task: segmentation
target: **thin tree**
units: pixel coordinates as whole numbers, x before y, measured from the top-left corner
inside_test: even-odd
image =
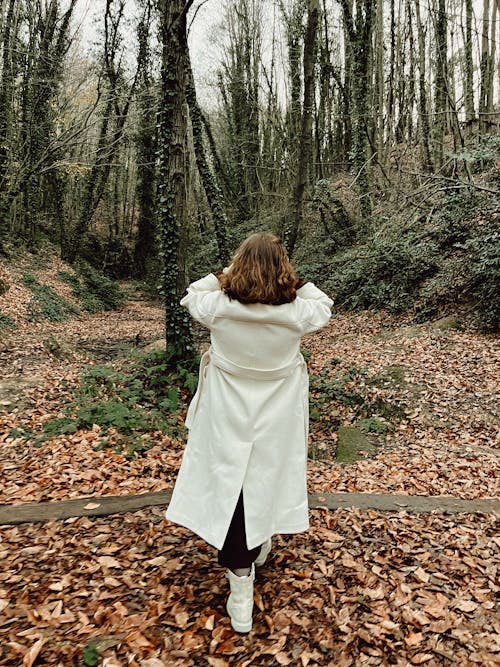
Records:
[[[81,203],[81,209],[75,227],[68,231],[61,244],[62,258],[73,263],[78,255],[83,242],[83,238],[104,195],[112,168],[114,157],[118,154],[138,79],[138,70],[128,88],[123,85],[122,54],[123,45],[120,31],[125,9],[125,0],[106,0],[104,19],[104,70],[108,89],[98,137],[95,160],[86,177]]]
[[[417,29],[419,78],[418,82],[419,98],[418,106],[419,114],[420,140],[420,144],[422,148],[422,157],[423,167],[426,172],[432,170],[432,162],[429,141],[430,134],[429,107],[427,85],[426,46],[426,36],[420,10],[420,0],[415,0],[416,22]]]
[[[137,120],[136,149],[138,167],[136,188],[139,207],[137,237],[134,250],[134,271],[137,276],[143,278],[147,277],[149,260],[155,255],[155,238],[156,226],[155,222],[156,148],[156,114],[157,98],[152,75],[152,62],[150,44],[151,23],[153,14],[153,0],[146,0],[144,14],[138,25],[137,31],[139,48],[137,67],[138,75],[137,98],[138,116]]]
[[[448,84],[448,63],[447,40],[447,21],[446,4],[445,0],[437,0],[435,27],[435,62],[434,85],[434,117],[432,129],[432,147],[434,163],[434,167],[438,170],[442,167],[444,154],[444,137],[447,126],[448,98],[447,92]]]
[[[304,40],[304,57],[303,62],[304,94],[301,124],[300,140],[298,148],[298,157],[296,177],[293,195],[293,210],[291,222],[285,231],[285,239],[289,255],[293,254],[303,219],[304,211],[304,195],[308,178],[308,173],[312,152],[312,135],[315,80],[314,72],[316,56],[316,42],[319,19],[320,9],[318,0],[308,0],[307,11],[307,25]]]
[[[206,153],[203,138],[203,126],[202,113],[197,100],[195,85],[190,60],[189,50],[187,48],[186,53],[186,96],[189,107],[191,121],[194,149],[197,167],[212,215],[218,251],[218,259],[223,266],[229,259],[229,252],[227,240],[227,218],[225,213],[221,190],[215,175],[210,166]]]

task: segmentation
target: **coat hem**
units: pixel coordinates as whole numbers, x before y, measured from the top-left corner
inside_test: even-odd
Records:
[[[221,550],[224,543],[225,534],[221,541],[211,533],[208,533],[205,529],[194,523],[187,517],[177,512],[171,512],[167,509],[165,512],[165,518],[190,530],[216,549]],[[261,545],[269,538],[276,534],[293,534],[303,532],[309,529],[309,521],[308,520],[293,524],[274,524],[272,530],[268,533],[262,533],[258,538],[246,546],[251,549]]]

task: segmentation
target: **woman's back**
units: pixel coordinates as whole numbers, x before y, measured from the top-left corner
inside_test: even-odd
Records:
[[[293,302],[276,305],[258,303],[244,304],[230,298],[220,290],[219,280],[211,274],[189,286],[188,295],[180,302],[188,308],[192,316],[210,329],[213,349],[218,354],[241,366],[259,369],[279,368],[291,362],[299,353],[300,339],[304,334],[318,329],[326,324],[330,316],[331,300],[311,283],[307,283],[299,289]]]

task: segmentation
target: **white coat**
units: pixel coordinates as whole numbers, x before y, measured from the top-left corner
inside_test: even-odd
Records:
[[[300,352],[300,340],[303,335],[323,327],[329,320],[332,300],[310,282],[298,289],[295,301],[283,305],[245,304],[232,300],[221,290],[217,277],[210,274],[188,286],[188,293],[181,302],[195,319],[211,330],[211,347],[201,360],[199,386],[189,408],[186,423],[189,430],[188,441],[166,518],[190,529],[216,548],[221,550],[241,489],[243,494],[247,548],[252,549],[276,533],[294,533],[306,530],[309,525],[306,474],[308,422],[308,377],[305,362]]]

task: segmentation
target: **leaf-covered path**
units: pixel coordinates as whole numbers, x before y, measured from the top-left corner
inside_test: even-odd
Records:
[[[254,629],[247,637],[234,634],[224,611],[227,585],[210,547],[184,529],[166,523],[159,507],[105,517],[85,517],[0,528],[0,665],[63,666],[88,664],[151,667],[174,665],[421,665],[497,665],[500,658],[500,620],[497,609],[499,550],[497,517],[493,514],[409,514],[404,506],[395,514],[367,509],[311,510],[311,529],[304,535],[275,537],[272,557],[257,575]],[[305,341],[312,373],[322,381],[311,383],[321,413],[313,423],[308,489],[315,494],[350,492],[411,496],[448,496],[469,500],[497,497],[500,464],[497,415],[498,346],[495,337],[409,324],[382,314],[336,315],[327,329]],[[156,431],[156,444],[140,458],[130,459],[111,450],[95,451],[101,435],[96,429],[51,438],[39,446],[8,434],[27,425],[35,430],[59,413],[72,383],[77,382],[82,365],[102,357],[110,347],[113,355],[162,335],[162,312],[155,305],[133,300],[119,313],[97,314],[60,324],[30,325],[2,337],[0,357],[5,379],[18,380],[14,404],[7,401],[0,416],[0,503],[9,504],[161,491],[172,487],[182,454],[182,442]],[[375,423],[393,422],[388,434],[369,433],[378,447],[375,454],[343,467],[333,459],[339,424],[351,425],[364,418],[364,405],[372,406]],[[338,400],[340,390],[353,401]],[[35,384],[18,382],[37,376]]]

